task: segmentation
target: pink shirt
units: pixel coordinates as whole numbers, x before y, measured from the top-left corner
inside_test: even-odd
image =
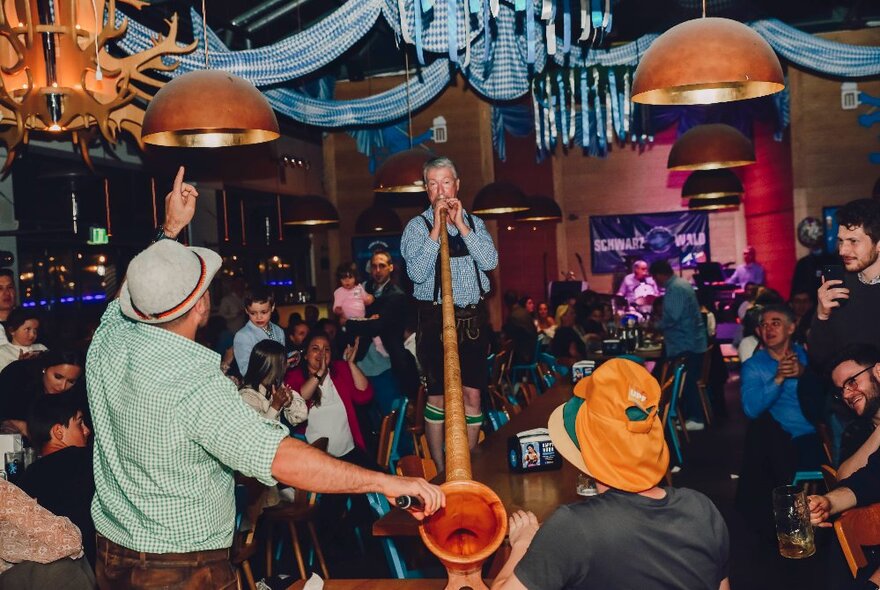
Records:
[[[365,318],[365,300],[368,294],[361,284],[359,284],[349,289],[342,287],[337,288],[334,293],[334,297],[333,308],[341,307],[345,318]]]

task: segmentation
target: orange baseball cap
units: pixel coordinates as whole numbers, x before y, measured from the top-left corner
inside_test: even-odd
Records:
[[[590,375],[578,382],[574,389],[574,397],[554,410],[548,422],[549,433],[556,449],[574,466],[610,487],[631,492],[641,492],[653,487],[662,480],[669,466],[669,453],[659,415],[660,386],[650,373],[637,363],[622,359],[612,359],[603,364]]]

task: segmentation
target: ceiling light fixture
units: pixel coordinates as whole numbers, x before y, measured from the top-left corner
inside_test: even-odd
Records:
[[[178,16],[174,13],[168,22],[168,34],[155,40],[153,46],[144,51],[123,57],[112,54],[107,48],[127,34],[128,20],[123,18],[119,26],[115,3],[97,3],[93,0],[28,0],[20,2],[4,2],[0,10],[0,37],[6,42],[5,61],[0,71],[0,139],[8,147],[3,173],[10,167],[21,144],[27,144],[31,133],[70,133],[88,167],[94,169],[88,150],[98,131],[105,140],[114,144],[121,130],[140,138],[144,112],[133,100],[150,101],[151,95],[143,89],[161,87],[164,83],[147,75],[150,71],[171,71],[177,67],[167,57],[190,53],[197,45],[178,46]],[[139,8],[143,3],[138,0],[118,0]]]
[[[707,170],[742,166],[756,163],[756,157],[752,142],[738,130],[726,124],[704,124],[693,127],[682,135],[673,145],[668,158],[667,168],[671,170]]]
[[[638,103],[661,105],[709,104],[749,99],[776,93],[784,89],[785,84],[781,64],[771,46],[756,32],[745,24],[726,18],[706,17],[706,2],[703,0],[702,18],[690,20],[672,27],[655,40],[642,57],[634,75],[631,100]]]
[[[212,148],[256,144],[274,140],[281,135],[275,114],[264,95],[250,82],[224,71],[209,69],[209,59],[205,0],[202,0],[203,35],[205,70],[189,72],[166,83],[152,99],[144,117],[142,139],[145,143],[159,146]]]
[[[739,209],[741,202],[741,196],[728,196],[717,198],[705,198],[699,197],[688,200],[688,209],[692,211],[715,212],[735,211]]]
[[[699,170],[692,173],[687,179],[682,188],[681,195],[682,199],[714,199],[733,196],[741,196],[745,193],[742,183],[736,174],[729,169],[718,169],[714,170]]]
[[[562,212],[555,200],[547,196],[539,195],[526,198],[530,209],[521,212],[515,213],[514,217],[517,222],[538,222],[545,221],[560,222],[562,219]]]
[[[323,197],[314,195],[300,196],[287,199],[288,203],[285,208],[287,211],[284,217],[284,225],[301,226],[321,226],[339,223],[339,214],[333,204]]]
[[[358,217],[355,226],[355,233],[360,234],[399,233],[402,231],[402,225],[399,216],[389,207],[377,204],[374,204],[362,212]]]
[[[529,210],[529,203],[525,195],[519,187],[512,183],[504,181],[488,183],[476,193],[471,210],[475,214],[491,218],[492,217],[510,213],[523,212]]]

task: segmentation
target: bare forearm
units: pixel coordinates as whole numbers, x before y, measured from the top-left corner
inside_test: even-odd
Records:
[[[838,479],[841,480],[848,477],[866,465],[869,457],[880,448],[880,428],[877,428],[871,435],[863,445],[850,457],[841,464],[838,470]]]
[[[856,506],[857,502],[855,494],[848,487],[842,487],[834,489],[825,496],[831,502],[830,514],[837,514]]]
[[[319,382],[317,378],[313,376],[309,376],[305,381],[301,387],[299,392],[302,397],[306,400],[310,400],[318,388]]]
[[[287,438],[279,446],[272,465],[272,476],[280,482],[298,488],[321,493],[364,493],[373,491],[385,493],[391,476],[380,472],[372,471],[339,460],[296,439]]]
[[[369,385],[368,379],[354,362],[349,362],[349,366],[353,377],[353,381],[356,388],[360,391],[364,391]]]

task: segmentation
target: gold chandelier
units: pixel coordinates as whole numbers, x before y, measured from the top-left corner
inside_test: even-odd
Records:
[[[178,23],[176,14],[170,19],[168,35],[155,39],[150,49],[123,57],[114,56],[107,51],[107,44],[124,36],[128,23],[125,18],[117,28],[116,0],[0,0],[0,37],[5,42],[0,44],[0,139],[8,150],[3,172],[9,169],[21,144],[27,144],[32,132],[52,135],[70,131],[72,141],[79,146],[83,159],[93,168],[87,145],[97,129],[108,142],[115,143],[120,130],[128,131],[139,143],[144,110],[133,101],[149,102],[151,95],[145,88],[160,88],[165,83],[145,74],[149,70],[172,71],[178,64],[165,64],[163,57],[190,53],[197,45],[181,46],[177,44]],[[137,8],[147,4],[139,0],[118,0]]]

